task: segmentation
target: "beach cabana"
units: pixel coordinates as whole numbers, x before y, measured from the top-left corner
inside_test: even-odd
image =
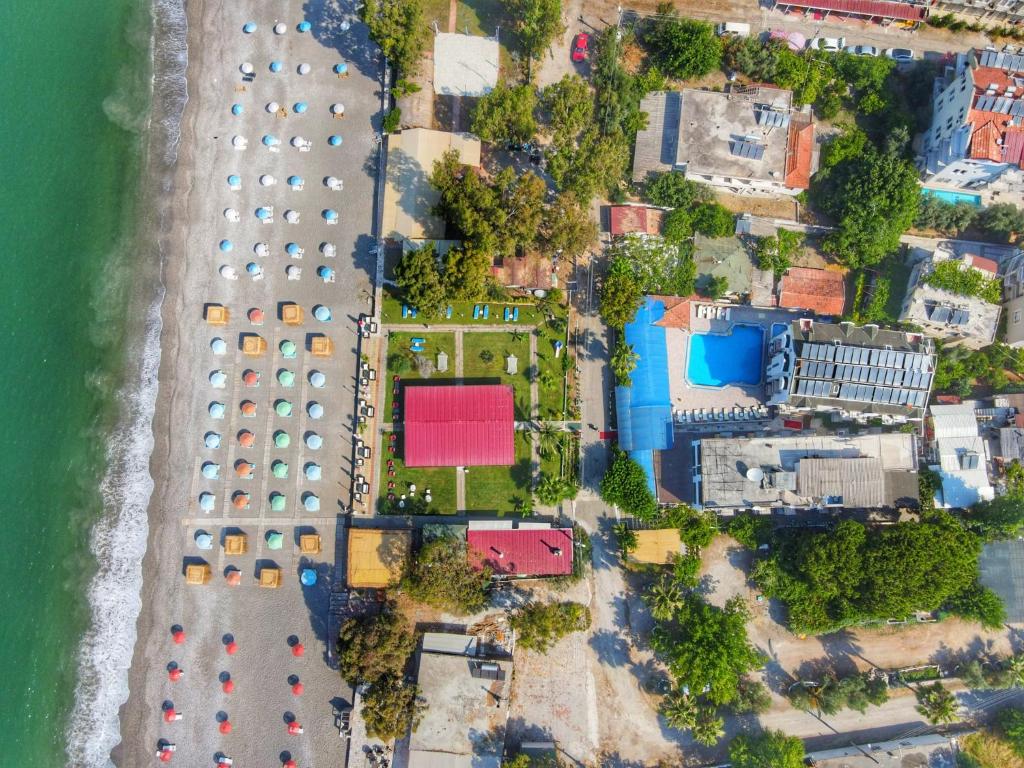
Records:
[[[330,338],[324,335],[316,335],[311,340],[311,354],[316,357],[330,357],[334,350],[334,345]]]
[[[326,385],[326,376],[320,371],[315,370],[310,372],[309,377],[309,382],[312,387],[317,388],[324,388]]]
[[[225,554],[229,556],[236,556],[246,554],[248,550],[248,542],[247,535],[243,533],[230,534],[225,536],[223,544]]]
[[[293,326],[302,325],[304,318],[304,311],[300,305],[293,303],[286,303],[281,305],[281,319],[284,324]]]
[[[324,242],[320,244],[320,250],[324,257],[329,258],[334,258],[336,255],[336,246],[332,243],[328,242]]]
[[[185,573],[186,583],[190,585],[205,585],[210,582],[212,574],[211,566],[207,563],[193,563],[186,566]]]
[[[205,308],[205,320],[209,325],[218,326],[227,325],[229,321],[229,311],[226,307],[219,305],[207,305]]]
[[[290,437],[288,433],[282,430],[278,430],[273,436],[275,447],[279,449],[284,449],[290,447]]]
[[[384,530],[351,528],[348,537],[347,586],[351,588],[384,588],[396,583],[400,578],[412,543],[412,532],[405,530]]]
[[[269,566],[264,566],[260,571],[258,579],[258,585],[262,588],[278,588],[282,582],[282,573],[281,568]]]
[[[242,338],[242,353],[248,356],[259,356],[265,353],[267,349],[267,342],[263,337],[257,334],[244,334]]]
[[[305,443],[308,448],[312,450],[318,450],[322,447],[323,441],[322,437],[315,432],[311,432],[306,436]]]
[[[321,553],[321,539],[320,534],[301,534],[299,538],[299,546],[300,554],[307,555],[316,555]]]

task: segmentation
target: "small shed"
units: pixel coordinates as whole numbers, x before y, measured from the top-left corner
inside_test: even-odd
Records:
[[[205,585],[210,582],[212,573],[211,566],[205,563],[192,563],[187,565],[185,571],[186,583],[190,585]]]
[[[207,305],[205,308],[205,318],[208,325],[219,326],[227,325],[229,321],[229,310],[225,307],[221,305]]]
[[[442,350],[437,353],[437,371],[441,373],[448,371],[448,355]]]

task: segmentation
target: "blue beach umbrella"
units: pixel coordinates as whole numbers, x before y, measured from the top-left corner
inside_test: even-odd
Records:
[[[311,27],[311,23],[307,21],[301,21],[297,26],[297,32],[304,33],[310,31]]]
[[[324,388],[326,385],[326,377],[321,371],[314,370],[309,375],[309,383],[315,388]]]
[[[213,537],[208,533],[204,531],[197,531],[194,538],[197,547],[201,550],[210,550],[213,546]]]
[[[219,247],[220,251],[225,252],[230,252],[233,248],[233,243],[228,239],[222,239],[219,243]]]
[[[215,388],[222,388],[226,385],[227,375],[220,369],[212,371],[209,375],[209,383]]]
[[[304,469],[305,476],[307,480],[316,481],[320,480],[322,476],[322,469],[320,465],[314,462],[309,462]]]
[[[202,466],[202,474],[207,479],[218,479],[219,477],[220,465],[213,462],[205,462]]]
[[[317,274],[321,279],[328,280],[334,277],[334,270],[326,265],[322,265],[317,268]]]
[[[305,510],[309,512],[315,512],[320,510],[320,499],[314,494],[310,493],[305,495],[303,502]]]
[[[308,104],[303,101],[298,101],[293,106],[293,111],[298,114],[301,114],[306,112],[308,108]]]
[[[207,449],[216,449],[220,447],[221,441],[221,437],[219,433],[213,432],[207,432],[204,438],[204,443]]]
[[[327,221],[336,221],[338,218],[338,214],[336,210],[330,209],[326,209],[322,211],[322,217]]]
[[[293,186],[300,186],[304,184],[304,180],[301,176],[293,175],[287,178],[288,185]]]
[[[224,339],[216,337],[211,340],[210,346],[215,355],[224,355],[227,351],[227,345]]]
[[[328,139],[329,145],[334,147],[339,146],[343,143],[343,138],[339,135],[331,135]]]
[[[314,450],[318,450],[322,447],[323,441],[321,437],[316,432],[311,432],[306,436],[305,441],[307,448]]]
[[[279,73],[283,67],[283,62],[275,60],[271,62],[269,66],[269,70],[273,73]]]
[[[199,495],[199,507],[205,512],[211,511],[215,508],[216,502],[215,496],[211,493],[205,492]]]
[[[269,218],[271,214],[269,209],[265,207],[261,207],[256,210],[256,217],[262,220]]]
[[[261,140],[264,146],[273,146],[279,144],[281,141],[274,136],[270,134],[265,134]]]
[[[333,68],[334,73],[341,75],[346,74],[348,69],[348,64],[343,62],[335,64]]]
[[[253,275],[259,274],[261,270],[258,264],[254,262],[249,262],[246,266],[246,270],[248,274]]]
[[[310,568],[303,568],[300,574],[300,581],[302,585],[308,587],[316,585],[318,579],[316,571]]]
[[[210,417],[216,419],[220,419],[224,418],[225,410],[224,404],[220,402],[215,401],[210,403],[208,410]]]
[[[290,255],[297,255],[301,250],[297,243],[293,242],[286,243],[286,252]]]
[[[240,186],[242,181],[240,176],[236,174],[228,175],[227,183],[232,187]]]
[[[323,305],[317,305],[314,309],[313,314],[316,319],[321,322],[329,322],[332,318],[332,313],[330,309]]]
[[[232,105],[231,110],[232,115],[237,116],[241,115],[243,113],[244,109],[241,104],[236,103]]]
[[[324,407],[319,403],[314,401],[308,404],[307,412],[311,419],[318,420],[322,418],[324,414]]]
[[[251,34],[256,31],[257,27],[256,22],[249,21],[243,25],[242,29],[245,34]]]

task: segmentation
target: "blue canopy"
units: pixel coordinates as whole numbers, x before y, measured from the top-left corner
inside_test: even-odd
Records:
[[[305,475],[306,479],[311,481],[320,480],[322,475],[322,470],[319,464],[311,462],[305,466]]]
[[[313,419],[321,419],[324,414],[324,408],[319,402],[311,402],[307,408],[308,415]]]
[[[270,212],[268,208],[264,207],[261,207],[256,210],[256,214],[257,218],[261,219],[265,219],[270,217]]]
[[[317,268],[317,275],[323,279],[327,279],[334,276],[334,270],[326,265],[322,265]]]
[[[242,29],[244,33],[249,34],[253,33],[258,28],[255,22],[249,21],[244,24]]]
[[[272,61],[269,66],[270,71],[274,73],[280,72],[283,67],[283,63],[279,61]]]
[[[287,182],[290,186],[299,186],[304,184],[304,180],[301,176],[293,175],[288,177]]]
[[[267,134],[262,137],[262,143],[266,146],[270,146],[278,144],[279,140],[273,135]]]
[[[348,67],[347,63],[342,62],[334,65],[333,70],[336,74],[343,74],[347,73]]]
[[[303,568],[300,574],[300,581],[303,586],[314,586],[317,582],[318,577],[316,571],[310,568]]]
[[[231,108],[231,113],[236,116],[241,115],[244,110],[243,106],[240,104],[234,103]]]
[[[322,438],[316,433],[311,433],[307,435],[305,442],[308,448],[314,450],[321,449],[323,442]]]
[[[308,108],[308,103],[301,101],[295,103],[293,107],[294,112],[301,114],[306,112]]]
[[[328,142],[330,146],[340,146],[343,141],[341,136],[337,135],[332,135],[328,138]]]
[[[298,244],[294,242],[290,242],[286,244],[286,252],[290,255],[296,255],[300,250]]]
[[[335,210],[331,209],[326,209],[322,211],[322,215],[325,220],[330,221],[336,220],[338,218],[338,214]]]
[[[248,274],[253,275],[258,274],[262,271],[259,265],[254,262],[249,262],[246,266],[246,270]]]
[[[311,23],[307,21],[301,21],[297,26],[297,30],[300,32],[308,32],[311,28]]]
[[[233,244],[230,240],[226,239],[222,239],[219,244],[219,249],[223,252],[230,252],[233,248]]]
[[[210,416],[215,419],[220,419],[224,417],[225,411],[225,407],[223,403],[215,401],[210,403],[208,410]]]
[[[330,309],[323,305],[317,305],[314,309],[313,314],[316,319],[321,322],[329,322],[332,318],[332,313]]]
[[[219,433],[213,432],[207,432],[204,438],[205,446],[209,449],[216,449],[220,447],[221,441],[221,437]]]
[[[229,175],[227,181],[230,186],[237,186],[241,185],[241,178],[238,174]]]

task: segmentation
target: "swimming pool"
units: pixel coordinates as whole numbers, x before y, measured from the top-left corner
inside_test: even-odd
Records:
[[[946,190],[923,188],[922,190],[923,194],[935,197],[947,203],[953,204],[962,203],[967,203],[975,207],[981,207],[981,195],[964,193]]]
[[[734,325],[730,335],[712,334],[693,334],[690,340],[687,367],[687,378],[691,384],[699,386],[720,387],[729,384],[756,384],[761,381],[763,369],[764,333],[760,326]]]

